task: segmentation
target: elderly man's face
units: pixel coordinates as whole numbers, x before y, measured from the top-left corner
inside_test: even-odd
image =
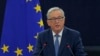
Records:
[[[64,22],[65,22],[64,16],[61,11],[57,10],[56,11],[52,11],[49,15],[49,18],[47,20],[48,25],[50,26],[53,31],[57,32],[61,31],[64,26]]]

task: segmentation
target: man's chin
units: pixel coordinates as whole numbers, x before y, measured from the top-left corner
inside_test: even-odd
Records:
[[[61,31],[61,29],[59,28],[55,28],[55,31]]]

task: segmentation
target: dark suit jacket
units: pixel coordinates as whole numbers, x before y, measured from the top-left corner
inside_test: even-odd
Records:
[[[76,56],[86,56],[84,50],[83,51],[84,48],[82,44],[81,38],[80,37],[80,33],[78,31],[65,27],[64,26],[64,30],[63,30],[61,42],[58,53],[59,56],[73,56],[72,53]],[[35,48],[33,54],[33,56],[38,56],[39,52],[40,54],[40,56],[55,56],[55,51],[54,46],[53,37],[51,29],[48,29],[44,31],[40,33],[39,33],[36,47]]]

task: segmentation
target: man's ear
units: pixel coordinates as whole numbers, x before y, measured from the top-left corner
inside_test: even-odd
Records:
[[[48,19],[47,22],[48,26],[50,26],[50,21]]]

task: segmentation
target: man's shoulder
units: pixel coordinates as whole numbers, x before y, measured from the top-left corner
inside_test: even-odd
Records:
[[[74,29],[73,29],[66,27],[64,33],[65,31],[65,34],[70,36],[71,37],[73,38],[71,39],[79,39],[80,33],[80,32]]]
[[[79,34],[80,32],[74,29],[68,28],[69,27],[64,27],[64,30],[66,30],[66,32],[77,33]]]
[[[45,34],[49,33],[50,29],[46,29],[44,30],[39,33],[40,34]]]

